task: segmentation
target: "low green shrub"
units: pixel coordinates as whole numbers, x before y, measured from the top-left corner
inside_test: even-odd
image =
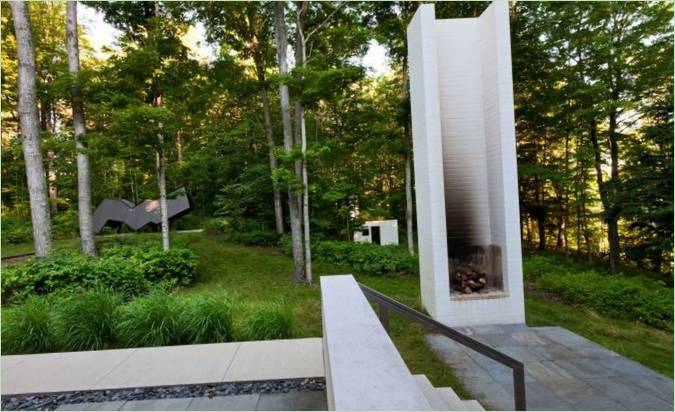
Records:
[[[593,271],[561,274],[549,274],[541,275],[536,282],[536,286],[542,290],[553,293],[571,302],[597,311],[611,317],[640,321],[659,328],[673,330],[673,290],[667,287],[661,282],[633,277],[616,276],[599,274]]]
[[[196,254],[192,250],[184,248],[174,247],[166,251],[157,248],[146,250],[142,257],[142,270],[146,279],[152,282],[158,282],[167,281],[180,286],[186,286],[191,283],[195,273],[198,259]]]
[[[122,345],[129,347],[164,346],[184,343],[185,329],[181,323],[183,319],[181,302],[176,295],[161,289],[151,291],[147,296],[135,299],[120,309],[118,322],[115,329],[118,338]]]
[[[349,266],[359,272],[376,275],[407,274],[418,274],[418,262],[416,256],[411,256],[405,248],[393,245],[383,246],[374,244],[338,241],[317,241],[312,243],[312,256],[315,260],[333,264]],[[285,253],[290,254],[291,248],[289,239],[285,237],[282,244]]]
[[[78,214],[77,210],[69,209],[70,210],[60,211],[52,216],[52,235],[54,239],[68,239],[76,237],[79,235],[79,229]]]
[[[32,242],[32,227],[30,217],[24,216],[16,216],[13,212],[5,213],[5,209],[3,205],[2,222],[2,242],[6,244],[16,244]]]
[[[264,302],[253,307],[245,318],[243,329],[245,340],[262,340],[285,339],[293,337],[294,321],[293,314],[289,307],[281,303],[273,302]]]
[[[644,275],[634,271],[628,274],[623,272],[612,274],[608,267],[599,262],[589,262],[583,259],[546,253],[523,255],[523,267],[524,277],[538,289],[554,294],[572,303],[594,310],[611,317],[639,321],[662,329],[673,330],[673,290],[666,282],[651,275]]]
[[[202,227],[205,235],[220,235],[229,233],[231,228],[228,219],[215,217],[202,221]]]
[[[56,325],[57,335],[62,348],[69,351],[97,350],[115,347],[115,330],[116,314],[123,297],[109,289],[97,288],[70,297],[58,303],[56,313]]]
[[[52,320],[52,303],[47,299],[34,297],[29,299],[22,305],[10,308],[3,312],[2,327],[2,354],[22,354],[48,352],[55,351],[58,347]]]
[[[31,260],[13,265],[4,270],[1,282],[3,298],[7,301],[18,302],[33,294],[48,294],[58,290],[76,291],[97,286],[104,286],[119,292],[128,298],[147,292],[153,284],[165,283],[175,286],[184,286],[190,284],[196,272],[198,257],[189,249],[176,245],[167,251],[163,251],[160,246],[154,244],[118,245],[103,249],[101,257],[89,257],[70,251],[57,251],[45,259]]]
[[[187,302],[182,313],[183,319],[181,323],[185,328],[185,337],[188,342],[193,343],[211,343],[226,342],[232,340],[233,322],[233,313],[234,305],[232,300],[227,295],[213,296],[199,296]]]

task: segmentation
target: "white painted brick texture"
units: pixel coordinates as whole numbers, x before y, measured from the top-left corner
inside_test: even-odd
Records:
[[[508,8],[507,2],[495,2],[478,18],[435,20],[433,4],[421,5],[408,28],[408,35],[419,248],[422,301],[428,311],[437,319],[451,326],[524,322],[523,290],[519,222]],[[495,244],[501,248],[505,298],[459,300],[450,298],[448,271],[448,246],[461,239],[475,245]]]

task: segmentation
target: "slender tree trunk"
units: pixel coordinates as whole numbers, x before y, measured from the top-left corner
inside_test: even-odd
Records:
[[[157,170],[157,175],[159,192],[160,208],[161,224],[162,244],[163,250],[168,250],[170,246],[168,212],[167,196],[166,189],[166,172],[165,174],[166,166],[163,144],[163,137],[160,132],[158,135],[158,148],[156,152]]]
[[[412,168],[411,151],[409,147],[406,152],[405,163],[405,179],[406,201],[406,219],[407,241],[408,250],[411,255],[415,255],[414,243],[413,220],[413,209],[412,186]]]
[[[57,175],[56,171],[54,167],[54,161],[55,153],[51,149],[47,151],[47,171],[48,187],[50,210],[52,215],[57,214],[58,202],[58,196]]]
[[[268,150],[270,169],[272,174],[277,169],[278,165],[275,151],[276,147],[274,140],[272,120],[271,107],[266,84],[262,83],[260,87],[260,91],[262,100],[263,108],[265,133],[268,146]],[[276,230],[278,234],[284,234],[283,216],[283,212],[281,200],[281,194],[276,184],[273,188],[273,196],[275,216]]]
[[[607,225],[608,231],[608,239],[610,247],[610,267],[613,273],[617,270],[619,253],[618,246],[618,224],[617,217],[611,205],[612,201],[609,199],[610,195],[606,183],[603,181],[601,149],[599,143],[597,133],[597,124],[594,118],[591,120],[589,136],[594,150],[594,164],[596,171],[596,178],[604,211],[604,219]],[[614,161],[614,149],[612,149],[612,176],[614,176],[616,165]],[[610,115],[610,130],[612,126],[612,118]]]
[[[91,203],[91,186],[89,160],[82,137],[86,131],[83,105],[78,77],[79,71],[79,48],[77,32],[77,1],[67,1],[67,14],[66,31],[68,54],[69,71],[71,78],[71,101],[72,105],[74,137],[77,154],[78,200],[78,209],[79,227],[82,251],[88,255],[96,255],[96,249],[93,226],[93,217]]]
[[[40,148],[39,135],[39,119],[36,94],[35,59],[30,21],[26,3],[22,1],[10,2],[15,32],[18,63],[18,106],[22,139],[22,145],[25,163],[33,233],[33,239],[36,257],[41,258],[47,256],[51,249],[52,244],[49,205],[44,166]]]
[[[620,245],[618,221],[620,211],[617,204],[616,195],[619,183],[618,163],[619,161],[618,157],[617,124],[617,113],[616,109],[612,109],[609,116],[609,127],[608,132],[610,147],[611,169],[611,176],[610,180],[611,184],[610,190],[612,191],[609,201],[610,206],[607,219],[608,229],[608,237],[610,252],[610,265],[613,272],[618,269],[620,258]],[[614,94],[613,99],[618,102],[619,96]]]
[[[158,142],[158,147],[156,152],[157,162],[157,176],[159,193],[161,228],[163,250],[168,250],[170,247],[168,209],[166,189],[166,162],[164,150],[164,138],[161,132],[157,134]],[[163,98],[161,88],[158,81],[156,85],[156,93],[154,103],[155,107],[162,107],[163,103]],[[159,2],[156,1],[154,11],[155,17],[159,17],[160,13],[159,8]],[[159,128],[162,129],[162,124],[159,122]]]
[[[407,249],[411,255],[415,255],[414,244],[413,221],[413,215],[412,176],[412,146],[411,148],[412,138],[410,132],[411,129],[408,121],[403,128],[403,138],[405,142],[405,150],[406,150],[404,162],[406,206],[406,211],[405,215],[406,221]],[[402,80],[401,99],[405,102],[408,98],[408,69],[407,58],[404,57],[402,67]]]
[[[303,188],[303,193],[301,197],[302,204],[303,232],[305,272],[305,280],[308,284],[312,284],[312,277],[310,232],[308,180],[306,150],[307,142],[304,107],[301,99],[302,90],[296,100],[296,131],[299,138],[302,155],[302,160],[296,163],[296,173],[298,173],[298,166],[300,166],[300,174],[302,178]],[[306,57],[303,18],[308,6],[308,2],[302,2],[296,3],[297,7],[296,18],[296,51],[295,55],[297,67],[305,67]]]
[[[176,141],[177,159],[178,163],[182,163],[183,161],[183,148],[182,137],[180,131],[176,131]]]
[[[297,282],[302,282],[304,278],[304,267],[302,245],[302,231],[300,221],[300,216],[299,205],[296,196],[290,188],[288,192],[289,200],[289,209],[294,265],[294,271],[293,280]],[[285,2],[275,2],[275,34],[277,57],[279,69],[279,73],[283,75],[288,73],[287,58],[287,51],[288,41],[286,32],[285,13]],[[290,101],[288,87],[284,82],[280,82],[279,86],[284,142],[284,147],[285,151],[290,152],[293,148],[293,134],[291,122],[290,105]]]

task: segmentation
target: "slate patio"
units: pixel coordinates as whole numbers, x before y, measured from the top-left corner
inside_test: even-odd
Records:
[[[297,391],[288,393],[254,394],[211,397],[159,399],[128,401],[120,401],[74,404],[65,404],[55,410],[61,411],[176,411],[290,411],[294,410],[303,411],[322,411],[327,409],[326,396],[325,391]]]
[[[457,329],[524,363],[526,372],[527,409],[535,410],[673,410],[673,380],[569,331],[560,327],[541,327],[531,328],[524,325],[493,325]],[[481,404],[495,410],[513,410],[513,384],[511,370],[500,364],[441,335],[428,335],[427,340],[431,346],[456,372],[467,388]]]

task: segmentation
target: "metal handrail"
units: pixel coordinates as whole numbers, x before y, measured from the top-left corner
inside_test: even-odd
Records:
[[[515,411],[526,411],[526,400],[524,367],[523,363],[507,355],[429,317],[422,313],[394,300],[387,296],[364,285],[359,283],[359,285],[365,296],[370,300],[376,301],[379,306],[379,319],[386,331],[389,332],[389,311],[390,309],[409,319],[421,324],[428,329],[441,334],[502,364],[512,369],[513,374]]]

